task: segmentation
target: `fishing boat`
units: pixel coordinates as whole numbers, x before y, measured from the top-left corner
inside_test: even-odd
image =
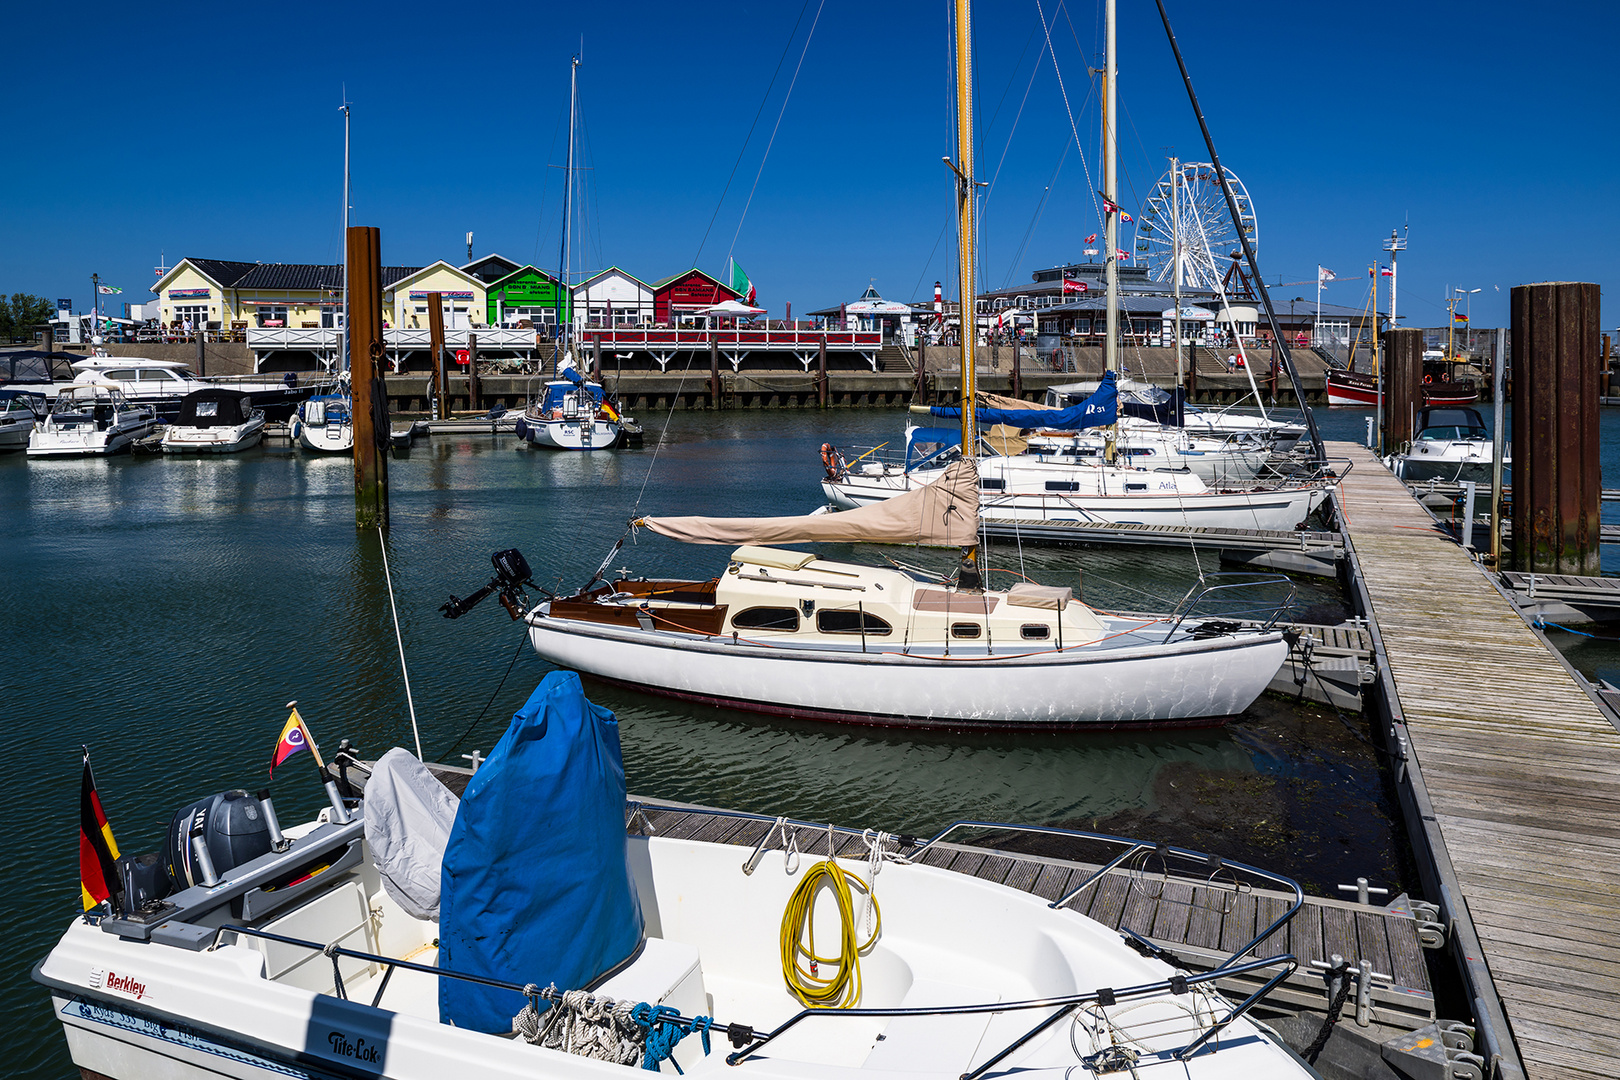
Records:
[[[925,842],[870,831],[844,856],[812,855],[831,827],[742,815],[754,847],[655,834],[640,803],[628,801],[616,718],[585,698],[577,676],[555,671],[542,682],[476,773],[428,767],[398,747],[374,762],[336,761],[359,795],[340,796],[314,820],[281,830],[269,792],[223,791],[177,810],[163,851],[121,860],[124,887],[69,926],[32,975],[47,991],[82,1075],[123,1079],[339,1077],[597,1080],[655,1073],[789,1080],[908,1076],[937,1080],[1015,1073],[1030,1080],[1069,1080],[1113,1074],[1209,1080],[1316,1077],[1249,1009],[1298,966],[1293,955],[1253,955],[1301,906],[1299,886],[1275,874],[1177,847],[1063,830],[1042,830],[1096,845],[1112,859],[1058,901],[926,864],[934,845],[983,823],[956,823]],[[1130,931],[1114,931],[1078,911],[1088,892],[1104,885],[1159,888],[1167,881],[1196,883],[1215,908],[1258,884],[1292,894],[1282,913],[1210,971],[1179,970]],[[1262,983],[1258,992],[1234,1005],[1215,986],[1237,976]]]
[[[558,365],[559,378],[546,382],[538,393],[531,388],[525,409],[515,424],[516,435],[537,447],[564,450],[591,450],[614,449],[627,444],[630,430],[639,431],[628,418],[622,417],[608,399],[601,385],[582,376],[566,356]]]
[[[27,447],[31,433],[47,414],[46,398],[43,394],[18,389],[0,388],[0,452],[22,450]]]
[[[1404,451],[1392,456],[1391,467],[1398,477],[1407,482],[1435,481],[1491,485],[1494,460],[1494,445],[1480,413],[1473,408],[1428,406],[1420,410],[1417,417],[1417,435]]]
[[[299,404],[289,422],[289,434],[305,449],[319,453],[353,453],[354,431],[352,412],[352,398],[349,391],[346,371],[337,392],[314,396]]]
[[[240,391],[216,388],[208,388],[190,393],[183,399],[176,419],[165,428],[161,444],[163,452],[171,454],[198,453],[234,453],[258,445],[263,437],[266,420],[264,412],[252,407],[250,396]]]
[[[26,452],[29,458],[47,457],[107,456],[128,450],[133,442],[150,434],[155,424],[154,411],[149,407],[128,402],[116,386],[99,383],[76,383],[58,395],[45,419],[36,425],[30,434]]]

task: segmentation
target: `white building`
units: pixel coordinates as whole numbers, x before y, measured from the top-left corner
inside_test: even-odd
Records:
[[[650,286],[615,266],[604,270],[572,287],[572,306],[576,335],[584,335],[594,328],[647,326],[654,322],[654,293]]]

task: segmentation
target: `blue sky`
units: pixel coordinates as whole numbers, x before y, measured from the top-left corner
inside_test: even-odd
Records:
[[[518,9],[404,3],[287,11],[180,3],[134,12],[125,5],[79,5],[72,19],[95,46],[69,59],[45,43],[64,40],[63,12],[33,4],[7,13],[12,49],[0,85],[14,131],[12,159],[0,175],[0,289],[88,301],[92,271],[145,301],[159,255],[312,263],[338,257],[343,86],[353,104],[353,223],[380,226],[385,263],[464,262],[464,233],[474,231],[475,250],[556,267],[570,58],[583,40],[586,266],[616,264],[649,281],[698,265],[719,275],[732,251],[774,316],[853,300],[871,279],[891,299],[923,298],[953,268],[952,188],[940,156],[951,152],[948,3],[602,4]],[[1401,312],[1415,325],[1439,325],[1447,287],[1471,287],[1475,325],[1505,325],[1511,285],[1549,279],[1608,281],[1620,243],[1620,167],[1612,56],[1620,4],[1312,4],[1241,0],[1222,5],[1167,0],[1224,164],[1246,182],[1259,220],[1261,269],[1277,300],[1314,296],[1318,263],[1338,272],[1326,300],[1362,305],[1368,267],[1393,226],[1411,226],[1401,266]],[[1041,0],[1085,155],[1076,154],[1035,0],[976,5],[981,179],[1000,171],[983,216],[983,280],[993,288],[1081,255],[1084,236],[1099,230],[1084,170],[1099,184],[1097,90],[1086,64],[1100,62],[1101,0]],[[1132,213],[1173,154],[1204,161],[1203,146],[1151,0],[1120,0],[1121,201]],[[1603,327],[1613,330],[1620,310],[1608,302]]]

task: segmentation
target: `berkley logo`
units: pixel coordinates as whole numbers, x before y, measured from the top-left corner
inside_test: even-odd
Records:
[[[122,992],[132,996],[139,1000],[144,998],[146,988],[144,984],[129,976],[125,976],[109,971],[106,976],[104,985],[107,989]]]

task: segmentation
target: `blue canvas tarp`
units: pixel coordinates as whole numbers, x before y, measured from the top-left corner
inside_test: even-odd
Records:
[[[1043,428],[1055,430],[1078,430],[1116,423],[1118,395],[1114,373],[1106,372],[1097,391],[1081,403],[1058,410],[1046,409],[1014,410],[990,408],[976,409],[977,420],[984,424],[1002,424],[1019,428]],[[960,419],[961,409],[935,406],[930,411],[934,417]]]
[[[587,701],[577,674],[558,671],[547,675],[466,787],[445,851],[440,892],[440,968],[517,983],[581,990],[631,957],[641,945],[644,927],[638,899],[627,863],[624,818],[626,788],[617,723],[612,713]],[[453,979],[439,980],[440,1021],[486,1033],[510,1032],[512,1018],[527,1002],[521,994]]]

